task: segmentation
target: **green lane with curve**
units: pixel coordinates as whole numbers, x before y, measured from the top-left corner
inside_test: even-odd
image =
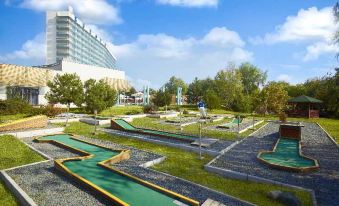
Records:
[[[109,159],[114,156],[118,155],[120,153],[114,151],[79,141],[66,134],[59,135],[56,135],[41,137],[37,140],[50,140],[61,143],[94,155],[92,158],[81,160],[72,160],[63,162],[64,166],[74,173],[89,181],[98,187],[108,192],[129,205],[138,205],[142,206],[147,205],[165,205],[163,206],[177,205],[178,201],[181,203],[181,201],[174,198],[137,182],[130,178],[110,170],[104,168],[98,165],[99,162]]]
[[[125,129],[125,130],[136,131],[141,131],[145,133],[157,135],[161,135],[165,136],[172,137],[180,139],[188,139],[194,141],[197,139],[196,137],[184,135],[167,132],[160,131],[147,129],[137,128],[132,125],[121,119],[115,119],[117,120],[112,120],[114,121],[119,125]]]
[[[278,143],[274,152],[272,153],[263,153],[258,157],[260,158],[267,161],[267,162],[279,165],[290,167],[311,167],[316,165],[315,161],[300,156],[299,149],[299,140],[296,139],[286,138],[281,137]]]

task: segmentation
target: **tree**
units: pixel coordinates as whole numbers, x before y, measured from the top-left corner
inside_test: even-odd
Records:
[[[239,94],[243,92],[243,86],[241,80],[241,76],[240,72],[233,66],[231,64],[227,70],[222,70],[218,72],[215,78],[215,83],[216,91],[220,97],[223,105],[225,107],[228,109],[232,108],[232,107],[235,102],[235,101],[239,96]]]
[[[133,87],[131,87],[128,92],[124,93],[128,96],[132,96],[130,95],[137,93],[136,89]]]
[[[164,91],[161,89],[156,92],[154,97],[153,100],[154,105],[159,106],[157,107],[162,107],[170,104],[171,102],[172,94],[168,91],[166,90]]]
[[[103,80],[97,81],[93,79],[90,79],[85,82],[84,86],[85,90],[85,97],[86,109],[89,111],[93,112],[96,110],[99,112],[107,108],[112,106],[116,104],[117,98],[117,92],[111,87]]]
[[[215,91],[211,90],[207,90],[203,98],[206,104],[207,108],[212,109],[210,110],[220,108],[221,104],[220,98],[219,97],[216,93]]]
[[[255,66],[249,63],[244,63],[240,65],[239,70],[239,71],[241,75],[241,80],[244,87],[244,90],[247,96],[253,93],[254,91],[259,89],[259,86],[264,84],[267,78],[267,71],[263,72],[262,70]]]
[[[182,89],[182,94],[186,94],[187,90],[187,84],[181,79],[174,76],[173,75],[165,85],[164,85],[166,89],[170,94],[175,95],[176,95],[177,89],[179,87],[183,88]]]
[[[47,84],[50,90],[45,96],[48,101],[53,104],[57,103],[66,104],[67,106],[67,113],[69,113],[69,109],[72,102],[73,103],[77,106],[80,107],[83,102],[84,98],[83,84],[82,83],[78,75],[74,74],[67,74],[67,73],[62,75],[58,74],[54,77],[53,81],[49,81]],[[68,120],[68,116],[67,114],[66,124],[67,126]]]
[[[196,104],[199,101],[206,95],[206,91],[211,90],[215,92],[215,85],[214,80],[209,78],[201,80],[200,80],[197,78],[195,78],[193,82],[190,84],[189,84],[187,92],[188,98],[188,102],[192,104]]]
[[[287,102],[289,98],[287,91],[285,89],[285,85],[280,82],[272,82],[274,81],[270,82],[265,86],[261,92],[260,97],[261,95],[261,104],[265,109],[265,111],[272,112],[276,114],[277,114],[281,113],[286,106]]]

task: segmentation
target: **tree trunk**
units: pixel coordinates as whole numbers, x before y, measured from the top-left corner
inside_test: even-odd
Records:
[[[67,105],[67,114],[66,119],[65,128],[68,124],[69,116],[70,104],[69,102]]]

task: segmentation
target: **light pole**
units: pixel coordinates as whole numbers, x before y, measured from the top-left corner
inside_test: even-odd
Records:
[[[94,110],[95,119],[94,130],[93,134],[96,135],[97,125],[97,110]]]
[[[202,123],[203,122],[199,121],[199,155],[200,161],[202,159],[201,144],[202,129]]]

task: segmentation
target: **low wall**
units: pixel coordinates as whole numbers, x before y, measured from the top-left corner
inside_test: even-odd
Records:
[[[11,131],[24,129],[39,128],[46,127],[48,119],[47,116],[41,115],[40,116],[36,116],[25,118],[8,123],[0,125],[0,132]]]

